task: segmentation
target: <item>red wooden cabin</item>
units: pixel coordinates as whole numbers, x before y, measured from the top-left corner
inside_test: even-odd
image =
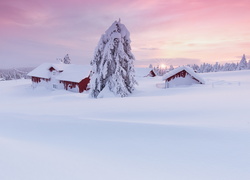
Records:
[[[88,90],[88,86],[90,79],[90,68],[89,66],[70,64],[58,64],[44,63],[36,68],[27,75],[31,77],[33,87],[42,86],[43,86],[50,89],[63,89],[67,90],[81,93],[86,90]]]

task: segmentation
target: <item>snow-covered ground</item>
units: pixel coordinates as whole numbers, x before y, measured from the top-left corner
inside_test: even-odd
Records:
[[[4,81],[0,82],[0,180],[250,180],[250,101],[249,97],[250,87],[250,71],[239,71],[237,72],[224,72],[201,74],[202,78],[206,81],[206,85],[196,85],[165,89],[161,77],[151,78],[138,78],[139,85],[136,91],[132,96],[124,98],[113,98],[93,99],[89,98],[87,93],[78,94],[62,90],[52,91],[41,88],[32,89],[30,80]]]

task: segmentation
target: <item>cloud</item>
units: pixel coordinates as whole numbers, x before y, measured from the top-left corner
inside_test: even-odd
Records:
[[[161,50],[158,48],[138,48],[141,50],[145,50],[148,51],[146,50],[152,51]]]
[[[201,0],[170,0],[166,1],[158,0],[153,1],[149,0],[79,0],[24,0],[20,1],[14,0],[1,0],[0,5],[0,43],[0,47],[4,47],[7,43],[13,52],[10,56],[5,52],[6,48],[0,48],[0,54],[2,59],[9,59],[9,57],[20,59],[26,63],[36,60],[40,62],[44,59],[53,59],[56,52],[59,57],[67,53],[72,52],[72,56],[78,58],[77,63],[88,63],[92,57],[94,49],[97,45],[99,38],[112,23],[120,18],[130,32],[132,41],[131,48],[137,59],[155,58],[164,57],[173,57],[176,62],[186,62],[189,60],[178,60],[180,56],[190,60],[230,59],[243,53],[249,53],[248,43],[250,40],[249,32],[250,26],[249,22],[250,12],[248,8],[250,5],[250,1],[246,0],[213,0],[209,1]],[[42,46],[30,46],[30,42],[37,44],[42,44]],[[42,52],[38,58],[36,52]]]

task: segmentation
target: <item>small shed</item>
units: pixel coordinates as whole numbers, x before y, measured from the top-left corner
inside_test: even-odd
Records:
[[[79,92],[80,93],[88,89],[88,84],[90,80],[90,67],[88,66],[72,64],[64,64],[58,63],[60,64],[43,63],[29,73],[28,72],[28,76],[30,76],[32,81],[32,85],[34,88],[38,86],[43,86],[49,89],[63,89],[75,92]]]
[[[151,68],[135,68],[135,75],[138,77],[155,77],[156,75],[153,69]]]
[[[193,69],[187,66],[181,66],[183,67],[179,67],[167,73],[163,76],[163,80],[165,81],[165,86],[166,88],[178,86],[183,85],[201,84],[205,84],[205,81],[201,78],[199,74],[195,73]]]

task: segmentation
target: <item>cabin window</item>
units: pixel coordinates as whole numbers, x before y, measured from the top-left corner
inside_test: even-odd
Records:
[[[52,74],[55,75],[56,75],[56,71],[53,71]]]

